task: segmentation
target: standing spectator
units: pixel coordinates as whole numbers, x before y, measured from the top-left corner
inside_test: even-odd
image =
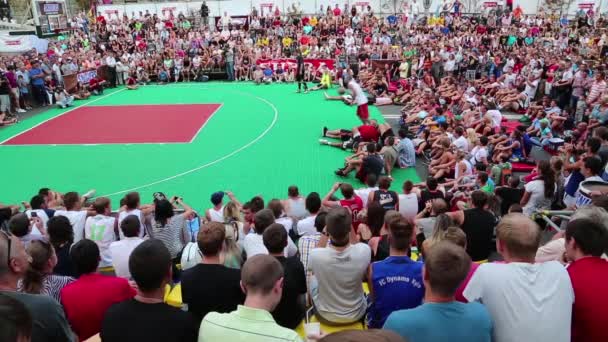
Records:
[[[222,223],[225,222],[223,212],[224,208],[223,203],[224,191],[219,191],[212,194],[210,200],[213,205],[212,208],[206,210],[205,215],[206,220],[212,222],[218,222]]]
[[[44,72],[40,67],[40,62],[36,60],[32,62],[32,67],[29,72],[29,77],[31,81],[32,91],[35,98],[38,103],[43,106],[47,106],[49,104],[45,89],[45,82],[44,80],[46,76]]]
[[[107,309],[112,305],[131,298],[135,295],[135,291],[129,284],[126,279],[110,276],[102,275],[96,272],[101,259],[100,250],[96,243],[85,238],[74,245],[69,252],[79,279],[64,287],[61,293],[61,303],[72,328],[82,342],[100,331],[103,317]]]
[[[137,286],[137,295],[133,298],[114,305],[107,310],[102,323],[100,336],[103,341],[176,341],[192,342],[196,341],[198,325],[188,313],[164,303],[165,288],[172,280],[172,263],[169,251],[163,243],[158,240],[151,239],[142,243],[135,248],[129,258],[129,269]]]
[[[290,329],[295,329],[301,322],[305,315],[304,296],[307,292],[307,285],[304,267],[298,257],[296,256],[286,258],[283,252],[288,243],[288,234],[284,227],[280,224],[274,223],[263,232],[263,242],[270,255],[276,258],[281,264],[284,271],[283,290],[281,300],[272,313],[277,324]]]
[[[372,301],[368,315],[368,327],[373,328],[381,328],[389,315],[398,310],[415,308],[420,305],[424,296],[424,286],[422,280],[422,263],[411,260],[408,256],[410,249],[410,243],[414,237],[414,226],[412,222],[402,218],[389,223],[389,234],[390,256],[383,260],[372,263],[369,269],[368,280],[370,292],[369,299]]]
[[[311,280],[310,293],[315,314],[320,321],[332,324],[343,324],[356,322],[362,318],[366,311],[367,304],[361,284],[364,278],[371,259],[371,250],[366,244],[360,243],[351,244],[350,239],[352,218],[350,213],[346,208],[337,207],[330,210],[326,218],[326,227],[319,243],[320,248],[313,249],[310,253],[308,267],[315,277]],[[325,247],[329,238],[331,245]]]
[[[565,234],[566,257],[572,261],[567,269],[573,286],[575,302],[573,306],[572,337],[572,342],[595,341],[608,341],[608,334],[606,328],[608,321],[608,283],[598,279],[608,279],[608,262],[601,257],[608,245],[608,232],[602,223],[586,218],[569,221]]]
[[[284,272],[279,261],[268,255],[255,255],[246,261],[241,272],[241,286],[246,295],[245,304],[238,306],[237,310],[227,314],[212,312],[205,316],[201,324],[198,342],[233,341],[266,342],[270,340],[300,342],[300,338],[295,331],[279,326],[274,320],[271,313],[281,300],[283,290]]]
[[[188,310],[193,316],[198,325],[208,312],[229,313],[236,309],[238,305],[243,303],[244,295],[240,287],[240,271],[223,265],[221,260],[226,232],[224,225],[217,222],[209,222],[202,226],[198,234],[197,241],[199,249],[203,255],[202,261],[195,266],[183,272],[181,282],[182,299]]]
[[[473,261],[478,261],[487,260],[492,250],[493,246],[492,240],[494,235],[494,229],[497,220],[493,213],[486,208],[488,201],[488,195],[484,192],[480,190],[476,190],[471,194],[470,203],[473,208],[447,213],[453,219],[456,224],[460,225],[467,236],[467,250]]]
[[[208,26],[209,24],[209,9],[206,3],[206,1],[203,1],[200,12],[201,13],[202,23],[204,26]]]
[[[574,301],[573,289],[567,272],[560,263],[553,261],[538,263],[534,261],[540,240],[540,229],[532,220],[521,214],[509,214],[502,219],[497,228],[497,248],[506,263],[492,263],[480,265],[464,291],[464,297],[469,301],[481,301],[488,309],[495,323],[493,341],[499,342],[512,341],[538,341],[565,342],[570,341],[572,314],[572,305]]]
[[[109,251],[116,276],[121,277],[129,280],[131,277],[128,264],[130,255],[135,248],[145,240],[139,237],[139,233],[141,226],[139,218],[135,215],[129,215],[122,220],[119,225],[120,230],[123,236],[119,241],[112,242],[109,247]]]
[[[460,283],[465,279],[470,267],[471,259],[461,247],[449,242],[445,241],[437,244],[427,253],[423,271],[423,279],[425,287],[425,303],[417,308],[395,312],[389,316],[383,328],[395,331],[410,342],[424,342],[428,341],[441,342],[455,341],[486,342],[492,341],[493,322],[487,310],[481,303],[474,303],[466,304],[455,301],[454,295]]]
[[[105,63],[108,68],[107,70],[108,72],[108,78],[109,84],[111,88],[116,88],[117,74],[116,68],[117,62],[114,56],[114,51],[109,51],[111,52],[108,52],[105,59]]]
[[[5,74],[9,84],[10,89],[15,101],[16,106],[16,113],[24,113],[27,111],[21,107],[20,93],[17,74],[15,72],[15,65],[8,65],[6,74]]]
[[[23,304],[27,309],[31,315],[32,324],[29,325],[33,342],[52,341],[74,341],[74,336],[66,319],[64,311],[57,301],[48,296],[17,292],[17,286],[18,280],[23,278],[28,266],[28,255],[22,242],[16,237],[8,234],[2,230],[0,233],[0,296],[5,296],[13,298]],[[2,326],[0,330],[0,338],[11,330]],[[10,317],[3,312],[0,313],[0,322]],[[7,341],[14,341],[8,338]]]

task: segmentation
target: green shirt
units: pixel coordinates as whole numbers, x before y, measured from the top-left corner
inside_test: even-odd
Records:
[[[233,341],[262,342],[285,341],[300,342],[302,341],[298,334],[294,331],[280,326],[275,322],[271,314],[265,310],[250,308],[239,304],[236,311],[226,314],[212,312],[206,315],[203,320],[200,328],[198,342]]]

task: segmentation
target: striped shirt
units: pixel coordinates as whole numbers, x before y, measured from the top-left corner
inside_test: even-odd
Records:
[[[60,302],[60,293],[63,288],[67,285],[76,280],[71,277],[52,274],[52,275],[43,276],[42,285],[39,293],[36,294],[45,295],[54,298],[58,302]],[[21,292],[25,292],[23,286],[23,280],[19,280],[17,286],[17,291]]]
[[[164,226],[159,222],[152,219],[152,225],[151,237],[162,241],[170,252],[172,258],[175,258],[190,240],[190,232],[186,221],[184,215],[175,215],[170,218]]]
[[[598,99],[601,94],[606,90],[606,82],[603,80],[599,82],[595,81],[592,85],[587,99],[588,99],[589,103],[591,103]]]

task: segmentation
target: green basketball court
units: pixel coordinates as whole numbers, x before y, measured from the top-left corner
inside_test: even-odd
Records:
[[[109,90],[103,95],[76,102],[74,107],[66,109],[53,108],[13,126],[0,129],[0,154],[3,165],[4,184],[0,196],[0,203],[16,203],[28,199],[44,186],[61,192],[74,191],[83,192],[91,188],[97,189],[97,196],[109,196],[117,208],[119,199],[129,191],[140,191],[143,202],[150,202],[155,191],[182,196],[185,202],[197,209],[208,208],[210,193],[220,190],[231,190],[242,201],[259,194],[266,199],[286,197],[287,187],[295,183],[303,194],[316,190],[323,196],[336,181],[351,182],[355,188],[363,186],[351,175],[347,178],[340,178],[333,173],[343,162],[348,153],[339,149],[318,144],[322,127],[349,129],[360,124],[355,114],[356,108],[347,106],[340,101],[325,101],[322,92],[295,94],[295,85],[255,85],[247,83],[182,83],[164,86],[150,85],[131,92],[124,89]],[[142,137],[144,143],[96,143],[90,135],[107,131]],[[393,190],[399,190],[404,180],[419,181],[415,169],[394,170]],[[184,112],[185,105],[216,104],[209,117],[192,121],[189,115],[200,116],[196,109]],[[173,135],[176,129],[192,132],[185,141],[158,141],[158,134]],[[72,137],[87,144],[39,143],[54,140],[50,138]],[[384,122],[377,108],[370,107],[372,117]],[[95,113],[95,121],[85,119],[85,109]],[[161,115],[146,112],[147,108],[162,108]],[[147,134],[157,133],[155,142],[146,142]],[[129,120],[130,114],[145,118],[136,122]],[[92,126],[82,131],[83,118]],[[28,138],[18,144],[8,145],[12,141],[18,141],[20,137]],[[163,107],[130,107],[141,105],[163,105]],[[27,143],[30,135],[36,143]]]

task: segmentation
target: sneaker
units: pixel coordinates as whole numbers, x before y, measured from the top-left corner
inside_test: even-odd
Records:
[[[27,105],[26,110],[30,110],[33,108],[29,106],[28,107]]]
[[[298,90],[294,93],[301,93],[301,90]]]
[[[322,136],[325,137],[326,137],[326,136],[328,129],[327,127],[323,127]]]
[[[87,197],[85,198],[90,199],[94,197],[96,193],[96,190],[94,189],[92,189],[90,190],[84,194],[83,193],[82,197]]]
[[[26,111],[26,110],[19,108],[16,110],[18,113],[25,113]]]
[[[319,139],[319,143],[323,145],[329,145],[329,141],[325,139]]]
[[[347,176],[346,175],[343,170],[344,169],[339,169],[334,172],[334,173],[339,176],[343,177]]]

